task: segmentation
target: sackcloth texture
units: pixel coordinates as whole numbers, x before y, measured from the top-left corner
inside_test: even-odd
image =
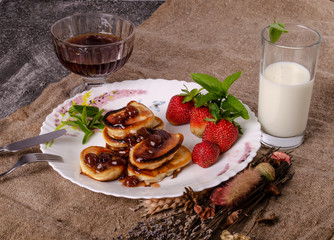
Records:
[[[223,79],[234,72],[242,71],[242,75],[233,85],[230,91],[257,113],[258,88],[260,53],[260,31],[276,17],[279,21],[301,23],[317,30],[322,36],[320,57],[315,82],[305,141],[303,145],[293,151],[294,167],[295,174],[292,180],[285,185],[279,198],[270,200],[267,211],[275,213],[279,217],[279,221],[271,226],[266,225],[256,226],[252,233],[259,239],[333,239],[334,231],[334,161],[333,157],[334,135],[334,85],[333,81],[334,51],[334,2],[327,0],[286,0],[282,1],[266,0],[255,1],[249,0],[220,0],[167,0],[151,17],[137,28],[134,52],[129,61],[124,67],[108,79],[109,82],[150,78],[173,79],[191,81],[190,73],[205,73]],[[132,211],[139,205],[139,200],[115,197],[93,192],[78,186],[63,178],[46,163],[38,163],[21,168],[4,179],[0,181],[0,239],[111,239],[132,229],[141,218],[141,211]],[[43,122],[48,114],[56,107],[69,97],[70,90],[83,81],[77,75],[72,74],[48,86],[37,100],[0,121],[1,140],[0,145],[6,144],[39,134]],[[0,172],[12,166],[23,153],[40,151],[39,147],[34,147],[18,153],[1,154]],[[238,229],[241,234],[247,232],[253,223],[254,216],[250,216],[248,221]],[[169,91],[164,88],[159,91]]]

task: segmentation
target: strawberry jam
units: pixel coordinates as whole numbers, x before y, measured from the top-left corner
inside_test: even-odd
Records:
[[[123,158],[120,156],[116,155],[112,155],[111,153],[104,152],[97,155],[93,153],[89,153],[85,155],[84,160],[87,165],[88,166],[92,168],[97,172],[101,172],[113,166],[115,166],[126,165],[127,161]]]

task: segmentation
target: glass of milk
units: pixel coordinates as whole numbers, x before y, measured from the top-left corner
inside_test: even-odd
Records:
[[[261,36],[261,53],[258,108],[258,118],[262,128],[262,144],[272,147],[278,147],[282,149],[291,149],[299,146],[303,141],[308,117],[318,58],[321,39],[320,34],[316,31],[305,26],[289,23],[284,26],[290,32],[282,34],[278,41],[274,43],[269,40],[269,26],[263,29]]]

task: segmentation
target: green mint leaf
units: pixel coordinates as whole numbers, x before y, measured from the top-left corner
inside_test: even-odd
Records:
[[[208,104],[209,110],[210,112],[213,117],[216,121],[220,120],[220,111],[219,106],[215,103],[210,103]]]
[[[99,108],[94,106],[78,105],[72,105],[69,110],[69,113],[73,112],[74,113],[78,113],[82,114],[82,112],[85,106],[86,109],[86,112],[88,117],[93,117],[99,112]]]
[[[278,23],[276,22],[271,24],[270,23],[269,27],[285,33],[289,32],[287,31],[289,30],[285,29],[285,27],[283,23]]]
[[[222,100],[220,107],[225,110],[231,109],[232,107],[225,99],[223,102]]]
[[[80,113],[81,112],[78,112],[74,106],[73,104],[69,109],[68,112],[71,116],[72,115]]]
[[[81,120],[82,123],[87,126],[88,125],[87,114],[86,106],[84,106],[82,111]]]
[[[91,130],[98,128],[98,129],[102,129],[104,128],[103,119],[103,115],[104,109],[100,110],[96,107],[81,105],[72,105],[69,110],[70,120],[60,122],[64,125],[66,125],[72,126],[78,128],[85,133],[84,134],[84,135],[82,143],[85,144],[88,140],[90,136],[95,133]]]
[[[221,83],[218,79],[217,79],[211,76],[204,74],[196,73],[192,73],[191,76],[193,80],[209,92],[212,93],[216,93],[214,94],[221,95],[223,91],[222,81]]]
[[[72,114],[70,114],[70,117],[74,118],[80,121],[82,121],[81,116],[76,115]]]
[[[283,32],[285,33],[289,32],[288,31],[285,27],[283,23],[277,23],[275,18],[275,22],[269,25],[269,37],[271,42],[275,43],[280,37]]]
[[[62,121],[63,124],[64,122],[64,124],[79,128],[80,129],[84,132],[89,132],[90,130],[84,125],[83,125],[81,121]]]
[[[92,126],[92,130],[93,129],[97,128],[102,130],[103,128],[104,130],[105,125],[101,122],[99,123],[97,123]]]
[[[239,112],[241,117],[245,119],[249,119],[248,111],[247,110],[243,104],[235,97],[234,96],[229,94],[227,97],[227,102],[238,112]]]
[[[230,121],[233,119],[232,115],[231,110],[225,110],[227,111],[223,111],[221,114],[221,118],[223,119],[226,119]]]
[[[104,111],[104,109],[100,110],[102,111],[99,111],[89,123],[88,126],[89,129],[92,129],[92,126],[98,121],[100,120],[98,119],[101,119],[102,114]]]
[[[86,132],[83,138],[82,143],[83,144],[85,144],[88,140],[91,135],[93,135],[94,132],[92,131],[88,132]]]
[[[199,107],[209,103],[209,102],[218,99],[216,98],[220,98],[214,93],[210,92],[204,95],[198,95],[195,99],[195,107]]]
[[[82,122],[78,121],[74,121],[80,128],[84,133],[86,133],[92,131],[88,129],[86,125],[85,126]]]
[[[274,28],[270,28],[269,31],[269,33],[270,41],[274,43],[277,42],[280,37],[282,33],[282,31],[280,31]]]
[[[89,129],[91,130],[98,129],[103,129],[104,128],[104,124],[101,122],[95,122],[95,123],[91,125]]]
[[[61,123],[71,126],[79,128],[81,127],[74,121],[62,121]]]
[[[226,96],[227,96],[228,90],[233,83],[241,76],[241,71],[240,71],[238,72],[237,72],[227,77],[222,83],[223,95]]]

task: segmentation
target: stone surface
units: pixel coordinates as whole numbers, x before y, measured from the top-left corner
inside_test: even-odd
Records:
[[[53,51],[53,47],[51,42],[49,29],[54,22],[66,16],[81,12],[90,12],[94,11],[99,12],[113,13],[131,21],[137,26],[150,17],[151,15],[164,1],[152,0],[129,0],[121,1],[93,0],[85,1],[81,0],[59,1],[48,1],[38,0],[20,1],[0,0],[0,91],[1,95],[0,100],[0,119],[10,115],[21,107],[29,104],[39,96],[46,86],[51,83],[59,81],[70,73],[58,61]]]

